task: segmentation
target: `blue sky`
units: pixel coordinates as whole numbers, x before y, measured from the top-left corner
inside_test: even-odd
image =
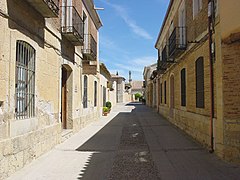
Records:
[[[169,2],[169,0],[94,0],[96,7],[102,7],[105,9],[97,11],[99,14],[103,23],[103,27],[99,31],[100,37],[100,51],[99,53],[101,62],[105,63],[110,72],[115,74],[118,70],[119,75],[123,76],[128,80],[128,72],[131,71],[133,80],[143,80],[143,72],[144,66],[156,63],[157,59],[157,51],[154,47]]]

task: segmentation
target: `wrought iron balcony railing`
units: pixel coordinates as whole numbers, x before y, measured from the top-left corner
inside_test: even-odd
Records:
[[[83,21],[81,17],[77,11],[74,6],[62,6],[61,9],[62,14],[61,15],[61,31],[64,36],[74,45],[79,46],[83,45],[84,36],[83,35]]]
[[[37,10],[42,16],[47,18],[54,17],[58,17],[59,13],[59,0],[26,0],[29,4]]]
[[[162,63],[163,62],[167,62],[168,60],[168,56],[167,49],[168,51],[167,46],[166,44],[161,53],[162,60],[161,58]]]
[[[169,57],[169,48],[168,50],[169,46],[167,45],[165,45],[165,46],[161,52],[159,52],[159,54],[157,64],[157,69],[158,73],[163,74],[166,70],[169,67],[175,62],[173,58]]]
[[[169,45],[169,57],[171,57],[175,58],[178,54],[184,50],[186,50],[187,44],[186,31],[186,27],[175,27],[175,28],[171,34],[168,41]]]
[[[84,37],[84,45],[82,51],[83,55],[83,59],[86,60],[88,60],[93,61],[97,59],[97,44],[95,40],[91,34],[85,34]]]
[[[157,61],[157,70],[158,74],[164,74],[164,73],[167,68],[167,63],[162,61],[162,59],[160,56]]]

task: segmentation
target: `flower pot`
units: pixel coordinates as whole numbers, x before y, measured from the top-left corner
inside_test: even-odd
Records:
[[[107,116],[108,112],[103,112],[103,116]]]

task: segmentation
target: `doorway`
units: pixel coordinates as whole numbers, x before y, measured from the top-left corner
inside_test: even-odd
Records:
[[[67,129],[67,84],[68,74],[67,70],[63,65],[62,70],[62,75],[61,96],[61,117],[62,129]]]

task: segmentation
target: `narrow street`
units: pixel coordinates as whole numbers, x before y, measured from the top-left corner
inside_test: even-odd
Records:
[[[31,180],[38,179],[65,179],[70,180],[74,179],[93,180],[119,179],[123,180],[128,179],[144,179],[148,180],[163,179],[206,179],[240,179],[240,170],[239,166],[228,164],[220,160],[213,154],[208,153],[206,149],[203,148],[189,137],[172,125],[152,109],[137,103],[133,103],[125,105],[120,104],[113,108],[112,112],[106,117],[102,117],[99,121],[91,124],[49,152],[25,167],[18,172],[12,175],[9,179],[27,179]]]

